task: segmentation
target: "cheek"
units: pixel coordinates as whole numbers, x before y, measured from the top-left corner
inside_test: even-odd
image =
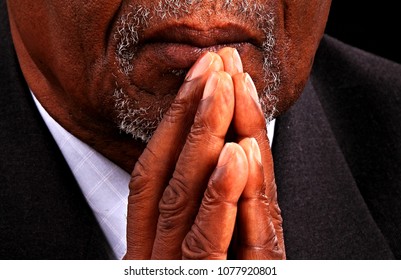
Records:
[[[323,33],[327,19],[331,1],[327,0],[311,0],[307,1],[293,0],[284,1],[282,16],[282,20],[277,27],[277,55],[280,61],[281,80],[282,80],[280,91],[278,93],[280,102],[279,109],[282,112],[288,109],[298,98],[308,78],[312,66],[315,53]]]
[[[307,1],[289,0],[290,1],[285,1],[283,15],[283,26],[281,26],[284,33],[282,34],[290,52],[291,52],[291,56],[295,56],[292,61],[303,67],[308,67],[320,40],[324,30],[328,16],[331,0],[311,0]]]

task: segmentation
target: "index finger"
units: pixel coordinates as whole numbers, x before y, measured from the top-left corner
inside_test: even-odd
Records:
[[[140,157],[135,166],[130,184],[130,194],[128,200],[127,235],[127,253],[125,258],[144,259],[150,259],[153,245],[159,213],[157,208],[164,190],[167,185],[175,166],[176,162],[186,138],[186,136],[192,124],[199,101],[202,95],[206,80],[210,73],[219,70],[223,69],[223,63],[221,59],[218,55],[211,53],[206,53],[200,57],[188,74],[186,80],[180,89],[177,96]]]
[[[199,105],[195,120],[184,147],[177,162],[172,178],[164,193],[159,206],[160,214],[154,248],[152,257],[159,259],[181,258],[181,246],[175,247],[170,245],[176,243],[181,244],[189,230],[195,218],[205,189],[211,174],[217,163],[218,158],[224,145],[225,137],[233,116],[234,101],[233,87],[231,77],[224,71],[212,73],[205,87],[204,96]]]

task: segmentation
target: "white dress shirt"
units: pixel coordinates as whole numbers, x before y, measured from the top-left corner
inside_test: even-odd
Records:
[[[126,233],[127,203],[129,191],[128,187],[130,179],[130,175],[118,166],[106,158],[91,147],[77,138],[67,131],[52,118],[32,94],[40,113],[51,133],[62,153],[85,197],[117,258],[122,259],[126,251]],[[275,119],[268,126],[268,136],[271,144],[273,139]]]
[[[40,113],[62,153],[84,195],[117,258],[120,259],[125,255],[126,249],[126,231],[127,201],[129,190],[130,175],[128,173],[67,131],[52,118],[41,105],[35,97],[34,99]]]

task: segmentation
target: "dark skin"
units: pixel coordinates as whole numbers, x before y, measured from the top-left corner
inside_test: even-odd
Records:
[[[143,220],[140,224],[128,224],[128,252],[126,258],[153,259],[187,258],[194,259],[225,259],[237,219],[238,243],[234,244],[237,258],[285,258],[280,211],[277,203],[271,154],[268,141],[263,113],[258,103],[256,91],[248,75],[241,72],[242,67],[232,67],[233,49],[222,49],[217,55],[209,53],[204,56],[214,61],[206,72],[184,83],[176,99],[177,106],[173,105],[140,158],[134,170],[129,201],[129,221]],[[181,141],[180,132],[188,129],[186,119],[195,119],[184,146],[178,156],[175,143]],[[163,168],[148,168],[153,161],[162,162],[176,162],[176,168],[171,176],[171,170]],[[225,137],[232,121],[235,131],[237,143],[225,144]],[[199,99],[203,91],[203,95],[196,112],[192,108],[194,103],[193,99]],[[267,220],[258,223],[262,212]],[[199,148],[210,152],[201,154]],[[159,149],[163,149],[163,154],[156,153]],[[159,214],[153,210],[159,206]],[[213,84],[218,81],[218,86],[208,86]],[[216,114],[221,117],[216,121]],[[197,161],[189,160],[196,157]],[[167,137],[168,141],[162,140]]]
[[[142,1],[94,1],[86,3],[79,1],[37,1],[16,0],[7,2],[14,42],[22,69],[29,86],[50,115],[69,131],[132,174],[128,211],[127,248],[126,259],[226,259],[230,248],[230,257],[244,259],[285,259],[285,251],[281,217],[277,200],[272,157],[266,133],[265,120],[259,102],[265,83],[262,76],[263,53],[260,48],[264,35],[251,20],[247,23],[236,15],[223,10],[221,1],[202,3],[200,11],[179,18],[150,22],[150,27],[143,32],[143,42],[132,64],[134,69],[143,69],[147,75],[139,79],[134,75],[124,75],[115,64],[114,42],[110,33],[116,29],[116,17],[131,4],[141,5]],[[282,113],[296,101],[307,79],[316,49],[323,32],[331,1],[259,1],[276,17],[273,32],[275,36],[275,55],[280,62],[281,86],[275,93],[279,97],[278,112]],[[121,134],[115,124],[116,115],[111,97],[116,82],[133,98],[145,105],[163,98],[167,112],[148,144]],[[182,66],[190,71],[185,77],[169,77],[166,73],[167,63],[178,63],[178,58],[173,55],[169,61],[162,61],[168,52],[166,46],[173,46],[184,52],[184,42],[170,42],[170,37],[162,32],[172,28],[202,50],[195,56],[190,52]],[[249,40],[238,45],[231,42],[224,48],[224,37],[230,38],[239,27]],[[153,35],[168,41],[162,45],[153,45],[145,40]],[[144,94],[138,89],[149,89],[149,85],[155,85],[152,94]],[[178,94],[165,94],[164,89]],[[215,52],[208,52],[204,47],[212,48]],[[232,47],[238,48],[239,54]]]

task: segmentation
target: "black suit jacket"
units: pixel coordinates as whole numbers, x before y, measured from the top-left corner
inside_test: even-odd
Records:
[[[329,37],[324,37],[318,50],[310,79],[299,101],[287,112],[277,119],[273,148],[279,203],[282,209],[287,256],[291,259],[378,259],[401,258],[401,105],[401,66],[347,46]],[[0,165],[0,259],[94,259],[111,257],[108,245],[72,174],[34,105],[27,86],[21,73],[11,40],[5,6],[2,2],[0,9]]]

